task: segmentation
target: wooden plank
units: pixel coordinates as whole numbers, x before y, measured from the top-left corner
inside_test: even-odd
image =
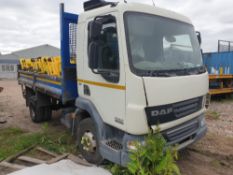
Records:
[[[64,159],[65,159],[70,155],[68,154],[63,154],[63,155],[56,157],[48,161],[47,160],[47,164],[52,164]]]
[[[20,170],[28,167],[16,164],[11,163],[4,161],[0,163],[0,166],[12,169],[16,170]]]
[[[14,155],[9,157],[4,161],[7,162],[11,162],[15,160],[16,159],[18,159],[16,158],[26,153],[27,152],[28,152],[34,148],[36,146],[34,145],[26,149],[21,151]]]
[[[39,152],[45,153],[53,157],[57,157],[58,155],[47,150],[41,147],[36,147],[36,150],[41,151]]]
[[[87,161],[80,158],[72,154],[71,153],[68,157],[68,159],[72,161],[77,164],[80,164],[81,165],[90,167],[93,166],[93,165],[87,162]]]
[[[35,164],[42,164],[47,162],[42,160],[41,160],[34,158],[33,158],[26,156],[21,156],[16,159],[24,161],[27,162],[29,162]]]

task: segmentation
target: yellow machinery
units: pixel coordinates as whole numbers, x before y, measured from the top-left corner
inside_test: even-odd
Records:
[[[25,60],[26,59],[22,58],[20,60],[20,65],[22,70],[26,70],[26,65]]]
[[[52,57],[51,60],[50,64],[51,66],[51,72],[50,73],[54,76],[61,76],[61,57],[57,56],[58,57]]]
[[[61,76],[61,57],[59,56],[55,56],[57,57],[43,57],[27,59],[25,58],[20,59],[20,63],[21,67],[22,70],[36,72],[42,74],[46,74],[51,76],[55,76],[57,77]]]
[[[22,70],[30,71],[33,70],[33,64],[31,60],[32,59],[27,59],[24,58],[20,59],[20,62]]]
[[[43,64],[42,59],[43,58],[39,57],[35,60],[37,60],[38,72],[39,73],[43,73],[42,68]]]
[[[41,73],[46,74],[48,74],[48,76],[50,71],[49,70],[48,61],[48,57],[42,57],[41,60],[41,66],[40,64]]]
[[[32,70],[34,72],[38,72],[39,70],[38,64],[37,63],[37,59],[32,58],[31,60]]]

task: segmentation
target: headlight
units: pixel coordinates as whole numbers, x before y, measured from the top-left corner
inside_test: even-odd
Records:
[[[202,108],[205,108],[206,106],[206,101],[207,97],[205,96],[204,95],[202,102]]]
[[[127,144],[127,149],[132,151],[136,151],[138,146],[140,146],[145,145],[145,141],[141,141],[131,140],[132,141],[128,141]]]
[[[204,117],[203,117],[200,122],[200,126],[203,127],[206,125],[206,122]]]
[[[202,105],[202,109],[203,108],[209,109],[208,108],[210,104],[211,98],[210,94],[207,94],[207,95],[203,97]]]
[[[132,151],[136,151],[137,149],[136,143],[137,145],[136,141],[128,141],[127,144],[127,149]]]

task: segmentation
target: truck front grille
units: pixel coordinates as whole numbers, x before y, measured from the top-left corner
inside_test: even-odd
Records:
[[[151,126],[164,123],[173,121],[187,116],[199,111],[202,107],[202,103],[203,97],[200,97],[196,98],[180,102],[172,104],[154,107],[149,107],[144,110],[146,110],[147,118],[149,126]]]
[[[174,111],[174,115],[175,113],[176,118],[181,118],[185,116],[189,115],[196,112],[201,109],[202,105],[202,98],[196,98],[191,100],[190,100],[179,103],[173,105]]]
[[[199,127],[199,125],[198,120],[193,120],[193,121],[185,123],[175,128],[169,130],[164,133],[164,135],[167,141],[169,142],[173,142],[175,141],[184,139],[191,136],[195,133],[196,133],[196,132]]]

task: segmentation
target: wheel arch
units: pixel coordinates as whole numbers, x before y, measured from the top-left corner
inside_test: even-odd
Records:
[[[76,101],[76,106],[77,108],[75,112],[77,122],[79,122],[84,119],[87,118],[91,118],[94,122],[95,123],[98,134],[98,136],[100,139],[105,137],[106,133],[106,126],[103,121],[100,115],[95,106],[90,100],[80,97],[78,97]]]

